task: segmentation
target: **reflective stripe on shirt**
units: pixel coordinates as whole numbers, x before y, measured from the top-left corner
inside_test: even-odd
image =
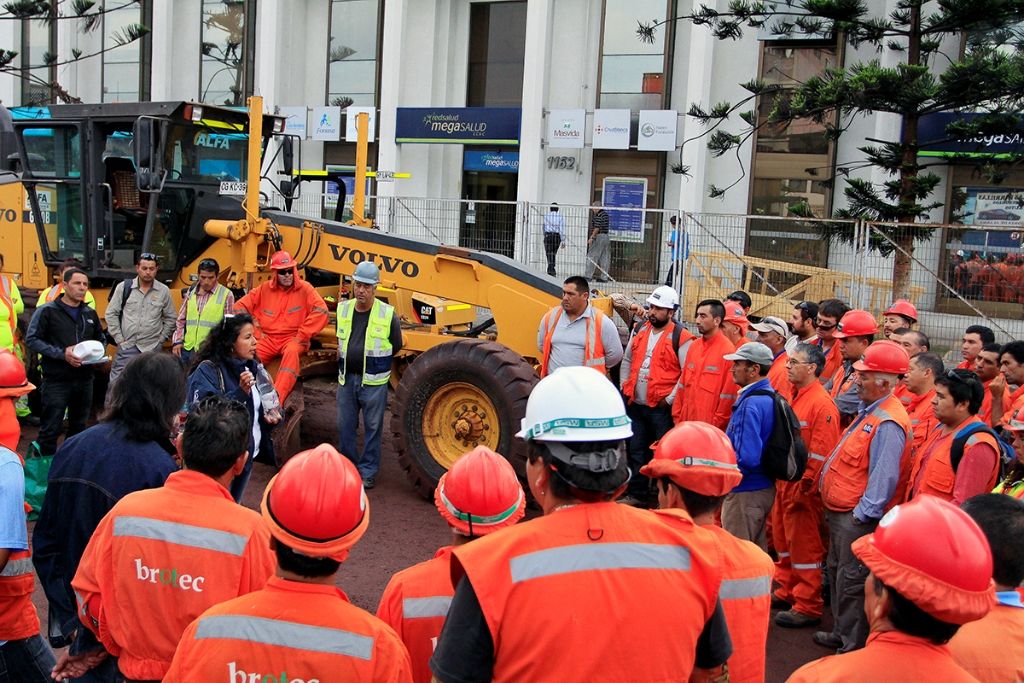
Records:
[[[223,615],[202,618],[196,628],[195,639],[229,639],[315,652],[348,656],[369,661],[372,657],[374,638],[344,630],[265,618],[235,615]]]
[[[513,583],[539,578],[577,572],[624,569],[662,569],[684,571],[690,570],[691,560],[688,549],[679,546],[641,543],[605,543],[603,544],[573,545],[543,550],[512,558],[510,562],[511,577]]]
[[[114,536],[143,538],[150,540],[173,543],[184,546],[215,551],[238,556],[242,555],[248,540],[245,536],[215,529],[142,517],[125,516],[114,519]]]

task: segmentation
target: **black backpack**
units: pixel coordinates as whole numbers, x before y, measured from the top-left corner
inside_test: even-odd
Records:
[[[994,437],[999,447],[999,480],[1003,479],[1012,465],[1017,460],[1014,449],[1002,439],[1000,435],[987,425],[983,423],[974,423],[959,430],[954,436],[950,449],[950,454],[952,469],[955,474],[964,455],[966,443],[972,435],[982,432],[990,434]]]
[[[772,396],[774,408],[774,422],[772,431],[762,453],[761,466],[764,474],[774,479],[792,482],[800,480],[805,470],[808,457],[807,449],[801,435],[800,422],[788,401],[777,392],[760,389],[749,392],[749,396]]]

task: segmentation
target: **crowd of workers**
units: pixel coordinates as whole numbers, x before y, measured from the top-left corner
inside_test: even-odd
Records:
[[[334,580],[341,564],[369,526],[370,498],[380,464],[380,436],[392,358],[402,345],[395,310],[374,296],[380,272],[368,261],[354,271],[352,297],[338,306],[338,448],[325,444],[290,458],[264,490],[259,513],[239,505],[255,456],[272,448],[270,428],[285,417],[301,353],[328,321],[327,306],[285,251],[271,257],[272,278],[236,301],[216,280],[220,265],[208,258],[176,315],[149,254],[141,254],[135,278],[116,285],[104,318],[118,352],[100,423],[88,429],[94,370],[105,364],[105,333],[88,301],[88,274],[69,262],[56,291],[44,293],[25,340],[41,358],[43,411],[35,455],[54,455],[29,553],[15,405],[32,390],[22,358],[0,349],[0,681],[297,681],[764,680],[768,623],[799,629],[819,625],[828,599],[833,627],[811,637],[833,653],[796,671],[790,680],[1021,680],[1024,665],[1024,340],[997,345],[989,327],[969,326],[962,339],[963,366],[947,370],[930,347],[911,302],[896,301],[880,321],[835,299],[797,304],[788,322],[771,315],[752,322],[750,297],[742,292],[696,305],[692,334],[681,319],[677,292],[665,285],[625,311],[631,323],[624,346],[615,323],[591,303],[589,282],[576,275],[564,281],[562,302],[542,318],[538,331],[539,373],[518,437],[530,444],[524,479],[542,515],[523,523],[527,495],[508,460],[482,446],[458,459],[437,485],[434,499],[453,536],[434,558],[392,576],[374,616],[350,604]],[[780,445],[798,442],[807,460],[790,481],[769,465]],[[49,603],[49,642],[69,649],[57,660],[43,637],[31,596],[37,574]],[[263,365],[281,357],[275,381]],[[69,436],[56,447],[65,415]],[[364,448],[356,447],[361,412]],[[157,350],[170,339],[173,355]]]

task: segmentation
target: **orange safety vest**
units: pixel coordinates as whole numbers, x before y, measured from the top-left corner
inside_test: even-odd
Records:
[[[676,325],[671,319],[668,324],[661,329],[661,334],[652,352],[647,385],[647,406],[655,406],[670,394],[678,381],[681,371],[677,352],[672,343],[672,339]],[[645,322],[634,336],[628,350],[631,354],[630,375],[624,384],[622,391],[631,404],[634,399],[636,382],[645,357],[648,344],[653,328],[649,322]],[[694,336],[684,329],[680,340],[681,345]]]
[[[886,421],[893,421],[902,428],[906,436],[905,446],[900,458],[900,478],[893,496],[887,505],[886,510],[904,500],[910,469],[910,455],[912,443],[910,419],[899,400],[891,394],[879,402],[862,420],[855,420],[846,430],[827,462],[827,469],[822,479],[822,500],[827,509],[841,512],[853,510],[863,495],[868,482],[869,454],[870,445],[880,424]]]
[[[827,656],[804,665],[789,678],[787,683],[844,683],[850,681],[932,681],[946,683],[977,683],[975,679],[954,661],[948,646],[935,644],[926,639],[894,630],[870,633],[865,648],[840,655]]]
[[[791,405],[800,422],[801,434],[808,451],[808,459],[803,478],[816,481],[827,458],[833,451],[838,443],[841,431],[839,414],[835,403],[821,384],[816,382],[802,389],[797,389]]]
[[[0,641],[22,640],[40,633],[40,624],[36,610],[31,600],[35,579],[30,550],[14,551],[9,556],[7,563],[0,574]],[[11,447],[10,451],[24,464],[22,458]],[[31,508],[25,505],[26,512]]]
[[[713,534],[696,526],[684,511],[674,510],[653,513],[610,502],[574,505],[473,541],[454,550],[453,576],[463,569],[476,591],[494,646],[493,682],[500,683],[527,681],[687,681],[693,669],[697,641],[714,610],[722,579],[722,551]]]
[[[408,654],[395,632],[378,618],[351,604],[344,592],[335,586],[289,581],[275,576],[270,578],[263,589],[212,607],[185,629],[163,683],[206,683],[210,681],[240,682],[355,681],[370,683],[405,683],[412,680]]]
[[[672,416],[676,424],[685,421],[701,421],[725,429],[728,423],[738,390],[732,379],[730,370],[732,362],[724,359],[725,355],[733,353],[735,346],[720,331],[716,331],[710,338],[698,337],[690,344],[680,376],[676,398],[673,404]]]
[[[408,650],[412,665],[414,683],[430,683],[432,676],[429,663],[445,620],[454,592],[451,579],[451,564],[452,546],[440,548],[432,559],[396,573],[387,584],[378,606],[377,617],[394,629]]]
[[[605,352],[602,339],[602,327],[605,315],[595,308],[591,307],[593,315],[585,318],[585,341],[582,364],[600,371],[607,376],[607,370],[605,360]],[[543,356],[540,374],[542,378],[547,376],[553,335],[557,324],[563,312],[562,306],[556,306],[549,311],[542,320],[545,331],[543,345]]]
[[[820,379],[822,385],[827,385],[834,376],[837,370],[843,366],[843,360],[838,340],[833,340],[833,344],[825,354],[826,360]],[[819,338],[816,343],[824,352],[824,342]],[[831,389],[831,385],[826,388]]]
[[[848,368],[843,364],[840,365],[832,377],[830,395],[834,399],[847,392],[852,386],[856,372],[851,366],[847,375]]]
[[[914,458],[917,459],[929,441],[935,428],[939,424],[934,412],[932,402],[935,396],[935,390],[931,389],[924,394],[919,395],[906,390],[900,400],[905,407],[911,420],[913,440],[913,450]]]
[[[793,386],[788,377],[788,371],[786,364],[789,357],[787,352],[783,351],[774,360],[769,370],[767,377],[772,387],[782,396],[788,401],[791,401],[793,396]]]
[[[1024,609],[1012,605],[996,604],[988,614],[981,619],[962,625],[949,643],[949,648],[955,661],[982,683],[1003,683],[1007,681],[1024,681]]]
[[[976,414],[952,430],[941,429],[936,431],[926,447],[914,461],[906,496],[908,500],[915,496],[928,494],[952,501],[956,477],[951,460],[951,448],[955,433],[972,424],[984,424]],[[994,469],[984,489],[978,493],[990,492],[998,482],[999,470],[999,445],[991,434],[979,431],[972,434],[965,443],[965,449],[981,444],[989,445],[994,451],[996,457]]]
[[[737,538],[722,528],[713,524],[702,527],[714,533],[722,547],[724,576],[719,595],[734,650],[728,661],[729,680],[735,683],[763,683],[765,676],[766,644],[769,628],[771,604],[771,583],[776,568],[770,556],[753,543]]]
[[[95,632],[110,654],[120,657],[118,666],[125,677],[146,680],[164,677],[181,635],[189,623],[213,605],[261,588],[277,567],[266,526],[258,513],[235,503],[226,489],[208,476],[189,470],[171,473],[163,487],[132,493],[120,500],[98,525],[85,551],[72,583],[79,605],[81,621]]]

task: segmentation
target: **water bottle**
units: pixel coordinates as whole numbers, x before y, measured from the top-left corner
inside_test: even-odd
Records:
[[[265,416],[272,419],[274,415],[281,416],[281,404],[277,393],[269,374],[262,364],[257,364],[256,379],[256,384],[260,397]]]

